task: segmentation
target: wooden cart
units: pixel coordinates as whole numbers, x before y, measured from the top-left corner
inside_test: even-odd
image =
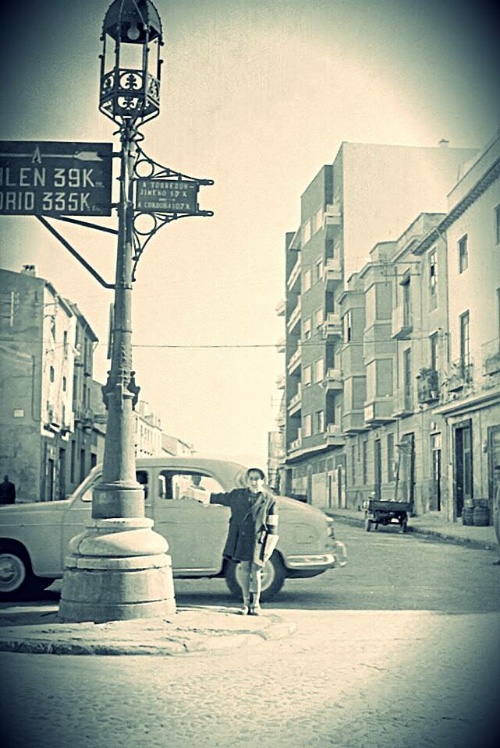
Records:
[[[411,504],[407,502],[387,501],[373,499],[369,499],[366,503],[365,514],[365,528],[367,532],[371,531],[373,525],[375,530],[380,525],[386,526],[392,524],[399,524],[401,532],[406,532],[408,523],[408,514],[411,510]]]

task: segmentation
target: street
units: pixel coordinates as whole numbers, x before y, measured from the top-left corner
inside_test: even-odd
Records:
[[[278,641],[267,641],[234,654],[169,657],[103,657],[2,654],[2,701],[6,746],[48,748],[155,748],[159,746],[205,748],[230,746],[372,748],[480,748],[498,743],[492,735],[500,727],[494,703],[498,695],[500,622],[499,567],[492,566],[496,553],[431,540],[389,528],[372,533],[338,522],[336,535],[348,545],[348,567],[310,580],[289,580],[278,599],[265,607],[296,623],[296,633]],[[176,581],[178,605],[222,605],[231,603],[222,580]]]

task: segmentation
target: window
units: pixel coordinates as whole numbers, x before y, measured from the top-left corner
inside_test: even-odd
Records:
[[[500,244],[500,205],[498,205],[495,209],[495,238],[496,244]]]
[[[430,350],[430,369],[437,371],[438,369],[438,333],[434,333],[429,336]]]
[[[322,280],[323,276],[324,266],[323,258],[321,258],[316,261],[315,266],[315,281],[319,281]]]
[[[308,291],[311,287],[311,271],[312,270],[308,269],[304,271],[302,279],[302,292],[304,292]]]
[[[470,312],[466,312],[460,316],[460,366],[462,370],[462,376],[466,379],[468,378],[470,362]]]
[[[323,308],[319,308],[315,313],[315,321],[316,329],[320,328],[323,324],[324,320],[324,312]]]
[[[412,370],[411,349],[409,348],[403,351],[403,367],[404,389],[404,409],[408,411],[412,409]]]
[[[201,499],[207,492],[214,493],[220,493],[224,491],[218,481],[208,476],[196,472],[190,473],[179,473],[172,470],[165,469],[160,472],[160,476],[164,486],[162,490],[161,498],[168,500],[181,500],[185,497],[186,491],[193,492],[200,495]],[[138,482],[142,482],[138,476]]]
[[[458,251],[459,269],[459,273],[464,272],[468,267],[468,236],[464,235],[458,242]]]
[[[404,327],[411,327],[411,299],[410,278],[411,277],[407,276],[402,283],[403,303],[403,323]]]
[[[304,367],[303,372],[303,386],[306,387],[311,385],[312,379],[312,369],[310,365]]]
[[[352,341],[352,311],[349,309],[343,317],[343,335],[345,343]]]
[[[387,478],[390,483],[395,479],[395,470],[394,447],[394,434],[391,433],[387,435]]]
[[[304,437],[307,437],[311,436],[312,420],[311,414],[308,414],[304,416],[303,423],[303,432],[302,432]]]
[[[325,428],[325,423],[324,412],[323,410],[315,411],[314,418],[315,433],[323,433]]]
[[[321,358],[315,361],[314,368],[314,382],[321,382],[324,378],[324,360],[325,359]]]
[[[55,380],[55,370],[53,366],[50,366],[49,373],[50,382],[54,382]]]
[[[352,485],[355,485],[356,481],[356,449],[355,445],[351,445],[351,475]]]
[[[438,306],[437,291],[438,275],[437,256],[437,252],[435,249],[430,252],[429,257],[429,282],[430,304],[430,309],[434,309]]]
[[[303,336],[305,340],[307,340],[311,338],[311,318],[307,318],[309,319],[304,320],[302,328],[303,332]]]
[[[366,485],[368,481],[368,444],[367,440],[364,440],[361,445],[362,451],[362,470],[363,484]]]
[[[13,327],[19,312],[19,293],[12,291],[0,294],[1,313],[0,320],[1,325],[5,327]]]

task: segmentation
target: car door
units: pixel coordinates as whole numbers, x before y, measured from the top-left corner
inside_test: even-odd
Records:
[[[159,479],[163,489],[154,503],[154,530],[165,537],[169,545],[168,553],[171,555],[174,574],[197,577],[206,574],[215,574],[220,571],[222,563],[222,554],[228,531],[230,511],[227,507],[202,503],[202,499],[208,500],[210,493],[224,491],[216,479],[203,473],[170,468],[160,470]],[[196,493],[201,501],[185,497],[184,492],[188,488]]]

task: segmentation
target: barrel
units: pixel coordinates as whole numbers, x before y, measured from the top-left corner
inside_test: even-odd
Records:
[[[474,524],[473,519],[473,514],[474,508],[471,506],[464,506],[462,512],[462,521],[463,525],[467,525],[471,526]]]
[[[481,504],[475,504],[473,511],[473,526],[489,526],[489,510],[487,505]]]

